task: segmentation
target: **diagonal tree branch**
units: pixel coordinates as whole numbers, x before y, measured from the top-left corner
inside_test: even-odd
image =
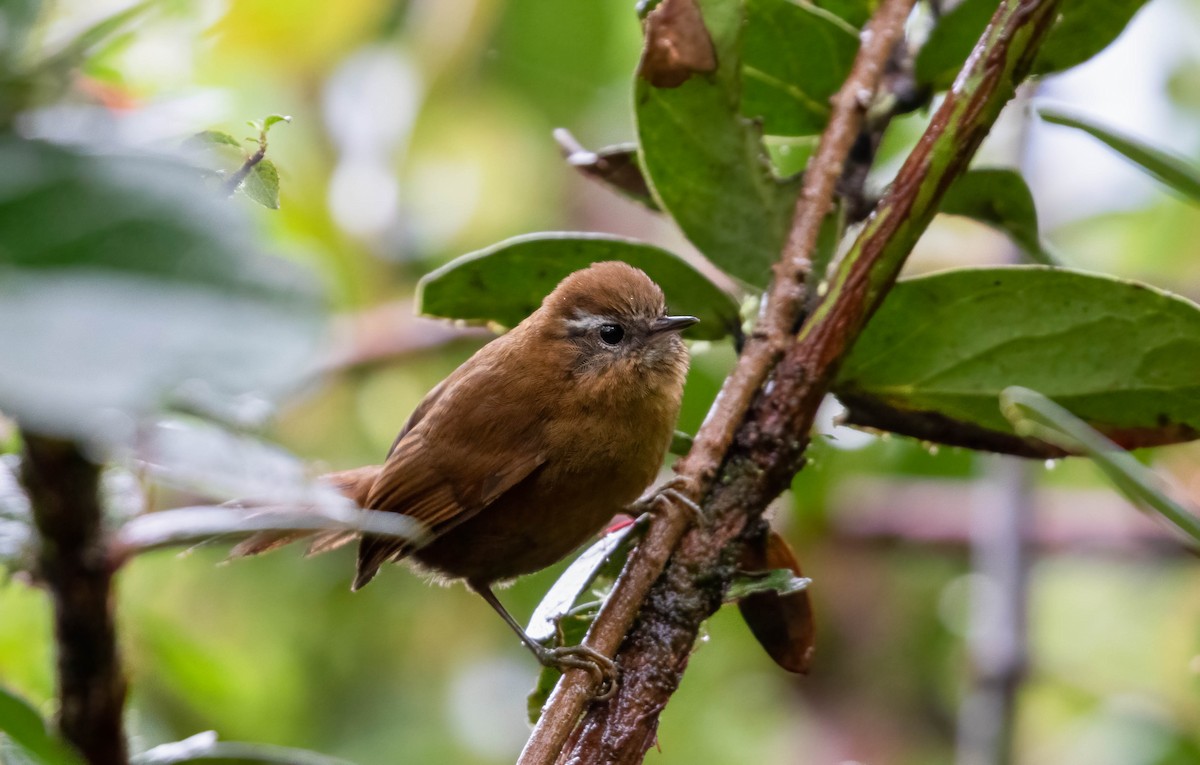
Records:
[[[29,494],[40,541],[37,572],[48,588],[53,601],[57,649],[58,726],[66,739],[76,746],[90,765],[124,765],[129,761],[121,716],[127,690],[117,650],[111,588],[113,571],[106,551],[99,486],[101,468],[86,457],[75,443],[23,432],[22,480]]]
[[[704,487],[705,524],[687,533],[660,579],[654,584],[619,655],[623,681],[615,698],[593,707],[577,727],[559,761],[573,763],[637,763],[653,743],[659,714],[678,684],[701,623],[718,608],[734,569],[741,538],[760,529],[762,510],[787,487],[794,472],[802,465],[813,419],[843,357],[889,289],[909,252],[936,212],[945,189],[965,168],[1006,102],[1028,72],[1038,46],[1054,19],[1058,0],[1006,0],[1000,6],[960,76],[888,192],[833,275],[828,290],[801,328],[794,344],[784,340],[782,354],[765,389],[754,386],[755,399],[747,414],[733,421],[734,441],[722,450],[723,438],[697,439],[696,456],[685,461],[683,471]],[[803,274],[803,259],[790,247],[776,270],[777,283]],[[798,280],[772,289],[772,299],[781,294],[796,307],[804,297]],[[720,398],[710,421],[730,413],[729,404]],[[781,326],[771,323],[763,339],[771,342]],[[871,29],[895,5],[888,4],[875,17]],[[787,317],[789,308],[769,305],[766,309]],[[719,466],[721,480],[711,481],[713,465]]]
[[[865,29],[864,41],[848,78],[833,99],[831,119],[808,168],[784,255],[775,268],[775,279],[753,332],[732,375],[726,380],[712,412],[700,430],[688,455],[675,468],[688,483],[692,497],[703,496],[713,479],[754,396],[789,343],[800,318],[805,294],[804,283],[823,219],[832,206],[836,186],[860,129],[871,96],[876,91],[889,56],[899,40],[914,0],[886,0]],[[628,632],[644,598],[688,526],[689,518],[684,513],[669,513],[657,519],[633,555],[589,633],[586,643],[611,656]],[[558,684],[519,760],[525,765],[553,763],[592,693],[591,676],[583,671],[569,671]]]

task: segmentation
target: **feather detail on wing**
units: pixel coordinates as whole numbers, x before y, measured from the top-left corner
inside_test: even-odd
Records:
[[[438,469],[418,434],[397,442],[367,500],[366,507],[399,512],[422,523],[434,538],[473,516],[530,475],[545,461],[538,453],[502,455],[503,464],[479,466],[483,480],[464,481],[459,471]],[[360,546],[357,574],[352,589],[357,590],[373,578],[384,563],[399,560],[413,551],[412,546],[401,541],[365,535]]]

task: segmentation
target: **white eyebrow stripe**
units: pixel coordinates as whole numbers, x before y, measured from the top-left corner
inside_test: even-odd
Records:
[[[582,333],[599,326],[606,324],[616,323],[614,320],[608,317],[597,315],[586,311],[575,310],[575,318],[566,320],[566,325],[571,331]]]

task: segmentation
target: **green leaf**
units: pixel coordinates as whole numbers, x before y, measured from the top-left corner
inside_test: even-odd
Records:
[[[203,762],[212,765],[250,765],[254,763],[265,763],[279,765],[352,765],[348,761],[305,750],[257,743],[225,742],[218,741],[216,732],[208,731],[177,742],[160,745],[131,758],[132,765],[178,765],[182,763]]]
[[[1047,107],[1042,107],[1037,110],[1043,119],[1050,123],[1076,128],[1086,132],[1112,148],[1152,176],[1189,200],[1200,203],[1200,169],[1189,163],[1179,156],[1150,145],[1145,142],[1094,122],[1088,119]]]
[[[997,9],[997,0],[964,0],[942,16],[917,54],[914,73],[918,82],[937,90],[944,90],[950,87],[972,49],[979,40],[988,22]]]
[[[1022,267],[959,269],[903,281],[887,297],[846,360],[834,390],[850,411],[849,420],[935,441],[1038,456],[1045,452],[1026,447],[994,404],[1001,391],[1016,384],[1042,391],[1126,448],[1191,440],[1200,434],[1200,308],[1186,300],[1140,284],[1082,272],[1027,266]],[[1000,436],[988,442],[987,433]]]
[[[1066,70],[1089,59],[1107,47],[1124,29],[1146,0],[1063,0],[1059,19],[1049,32],[1033,65],[1034,74],[1043,75]],[[970,52],[982,34],[997,6],[997,0],[965,0],[941,18],[917,56],[915,71],[917,81],[941,91],[950,87]]]
[[[6,361],[0,368],[0,409],[40,431],[85,439],[112,429],[97,428],[100,417],[146,414],[173,402],[234,397],[254,392],[275,396],[297,384],[309,369],[321,331],[322,306],[309,273],[261,250],[234,206],[204,190],[191,167],[165,159],[87,153],[9,137],[0,143],[0,261],[0,342]]]
[[[831,112],[830,98],[837,92],[850,70],[859,47],[858,30],[830,12],[784,0],[747,0],[747,21],[743,35],[743,87],[741,111],[745,117],[763,119],[763,130],[768,134],[793,136],[818,134],[824,129]]]
[[[163,3],[163,0],[144,0],[123,10],[106,17],[85,29],[56,52],[37,65],[38,70],[45,73],[66,71],[77,66],[97,47],[105,43],[112,37],[123,32],[147,13]]]
[[[210,130],[205,130],[192,137],[189,141],[199,144],[206,144],[229,145],[237,148],[241,151],[241,142],[230,134],[224,131]]]
[[[1103,50],[1119,36],[1147,0],[1063,0],[1060,19],[1050,31],[1033,65],[1033,74],[1040,75],[1063,71],[1086,61]]]
[[[264,132],[269,131],[272,126],[280,122],[289,123],[292,121],[292,116],[273,114],[268,116],[263,121],[262,128]]]
[[[812,0],[803,4],[831,13],[839,17],[854,27],[859,28],[863,27],[879,5],[879,0]]]
[[[1172,500],[1163,490],[1161,480],[1132,456],[1064,408],[1037,392],[1016,386],[1003,390],[1000,399],[1002,412],[1018,433],[1052,443],[1068,452],[1087,454],[1130,501],[1143,510],[1157,512],[1191,537],[1195,542],[1200,542],[1200,521],[1195,512]]]
[[[83,762],[68,744],[53,734],[44,720],[29,704],[19,697],[0,687],[0,730],[38,765],[83,765]]]
[[[1042,242],[1039,232],[1037,214],[1032,194],[1021,175],[1014,170],[995,168],[971,170],[957,178],[943,197],[940,209],[942,213],[968,217],[993,227],[1004,233],[1034,261],[1046,265],[1057,265],[1057,260]]]
[[[595,262],[621,260],[645,271],[664,291],[671,311],[698,316],[702,321],[684,335],[698,339],[717,339],[737,330],[740,324],[737,302],[682,259],[668,251],[633,240],[597,234],[551,233],[512,238],[486,249],[459,257],[421,279],[418,292],[419,311],[429,315],[473,321],[492,321],[511,328],[539,307],[542,300],[564,277]]]
[[[642,163],[660,207],[669,212],[684,234],[718,267],[753,286],[762,287],[768,282],[770,266],[778,259],[787,235],[799,189],[798,180],[780,181],[773,173],[761,140],[761,129],[742,115],[741,35],[745,23],[742,4],[723,0],[677,0],[676,5],[693,4],[703,16],[704,27],[695,22],[672,34],[688,34],[698,49],[710,44],[716,71],[704,71],[706,57],[697,53],[695,71],[679,71],[658,65],[644,54],[635,85],[635,112]],[[652,13],[648,21],[669,6],[667,0]],[[653,35],[654,25],[647,23],[648,34]]]
[[[694,441],[694,437],[686,432],[676,430],[673,435],[668,452],[682,457],[690,451]]]
[[[29,37],[41,14],[42,4],[41,0],[4,0],[0,5],[0,76],[19,68],[21,59],[28,49]]]
[[[789,569],[775,569],[764,573],[748,574],[738,574],[731,582],[725,596],[725,602],[735,602],[754,594],[768,592],[773,592],[779,595],[788,595],[808,589],[812,582],[810,578],[797,576]]]
[[[255,165],[238,189],[252,200],[269,209],[279,209],[279,174],[276,166],[271,160],[263,158]]]

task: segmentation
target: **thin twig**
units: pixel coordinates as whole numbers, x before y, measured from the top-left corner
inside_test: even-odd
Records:
[[[742,532],[753,532],[766,505],[785,489],[802,462],[813,419],[843,356],[893,283],[909,252],[936,212],[942,193],[965,168],[1018,83],[1027,74],[1038,46],[1054,18],[1058,0],[1003,2],[955,85],[832,279],[825,295],[776,366],[770,386],[756,397],[746,417],[736,422],[736,441],[728,451],[711,457],[724,467],[705,498],[706,524],[688,531],[661,577],[650,590],[617,660],[622,670],[621,684],[615,697],[589,709],[558,761],[579,765],[586,763],[638,763],[654,741],[660,712],[676,688],[702,622],[716,610],[734,570]],[[796,275],[796,255],[790,251],[776,273],[777,280]],[[783,291],[789,300],[800,301],[804,293]],[[878,13],[895,12],[896,6],[887,2]]]
[[[224,188],[229,196],[233,196],[248,176],[255,166],[259,164],[265,157],[267,149],[267,145],[264,137],[259,143],[259,147],[254,154],[247,158],[239,169],[232,174],[224,183]]]
[[[53,602],[57,651],[58,725],[65,738],[76,746],[90,765],[124,765],[129,761],[121,719],[127,689],[117,650],[111,588],[112,572],[106,553],[99,488],[100,467],[83,455],[75,443],[25,432],[21,477],[28,492],[39,536],[38,575],[48,588]]]
[[[729,450],[735,432],[757,392],[791,338],[800,315],[808,266],[823,220],[832,205],[835,189],[847,156],[859,132],[870,97],[877,88],[886,60],[903,33],[903,25],[915,0],[887,0],[866,27],[863,43],[847,81],[833,99],[831,119],[806,174],[787,246],[757,324],[732,375],[725,382],[712,412],[703,424],[690,452],[675,468],[688,482],[693,497],[703,496]],[[586,644],[611,656],[627,633],[650,588],[690,523],[687,514],[681,511],[666,514],[651,525],[645,540],[636,549],[589,633]],[[592,693],[590,674],[572,669],[560,680],[520,758],[522,765],[553,763]]]

